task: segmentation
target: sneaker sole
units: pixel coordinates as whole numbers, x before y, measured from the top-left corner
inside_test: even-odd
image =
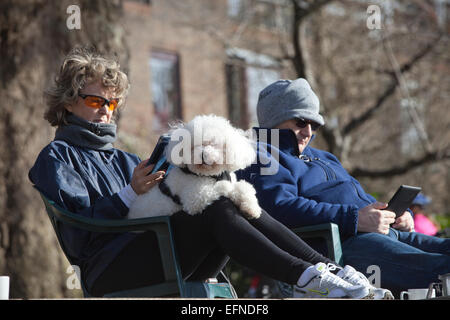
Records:
[[[386,292],[383,298],[383,300],[395,300],[394,296],[390,293],[388,292]]]
[[[375,293],[370,292],[372,293],[370,293],[366,296],[360,299],[367,300],[373,300],[375,299],[374,294]]]

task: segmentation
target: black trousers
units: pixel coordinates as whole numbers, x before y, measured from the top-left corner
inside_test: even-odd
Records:
[[[334,262],[318,253],[282,224],[263,211],[261,218],[249,220],[243,217],[235,205],[229,199],[221,198],[208,207],[200,214],[193,216],[189,215],[184,212],[178,212],[171,217],[175,240],[175,244],[182,272],[183,278],[189,280],[203,280],[207,278],[216,277],[223,268],[230,257],[239,263],[268,277],[288,283],[295,284],[304,270],[310,266],[319,262],[332,263]],[[101,296],[105,293],[145,286],[161,282],[164,277],[155,234],[151,232],[146,232],[139,235],[127,245],[101,276],[96,280],[91,291],[94,296]]]

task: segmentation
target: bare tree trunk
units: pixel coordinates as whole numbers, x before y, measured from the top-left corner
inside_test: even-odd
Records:
[[[301,36],[301,26],[307,17],[312,14],[318,10],[323,6],[333,1],[331,0],[317,0],[313,1],[305,0],[291,0],[293,7],[293,19],[292,38],[292,42],[294,54],[290,59],[293,65],[296,72],[298,78],[307,78],[306,73],[307,75]]]
[[[71,14],[66,13],[71,1],[21,0],[5,0],[0,3],[0,145],[1,151],[0,156],[0,275],[9,275],[11,279],[11,298],[30,298],[72,296],[65,284],[68,275],[66,271],[68,263],[62,254],[37,192],[32,187],[28,179],[28,172],[39,152],[53,137],[54,132],[43,118],[44,107],[41,93],[54,77],[62,57],[75,45],[95,44],[100,51],[115,52],[127,62],[128,57],[122,28],[114,22],[119,21],[123,10],[121,1],[78,1],[81,15],[81,29],[69,30],[66,23]]]

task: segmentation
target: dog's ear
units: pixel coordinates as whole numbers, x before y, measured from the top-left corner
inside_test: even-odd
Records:
[[[256,162],[256,149],[254,144],[250,138],[248,137],[247,133],[240,129],[234,129],[232,133],[228,134],[226,140],[226,163],[229,167],[231,172],[245,168]]]

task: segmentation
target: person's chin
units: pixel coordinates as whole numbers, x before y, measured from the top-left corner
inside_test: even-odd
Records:
[[[98,123],[109,123],[104,119],[95,119],[91,122]]]
[[[300,154],[303,152],[307,145],[307,143],[299,143],[298,146]]]

